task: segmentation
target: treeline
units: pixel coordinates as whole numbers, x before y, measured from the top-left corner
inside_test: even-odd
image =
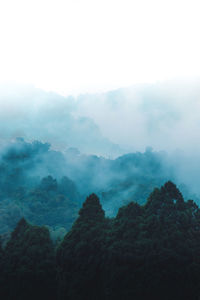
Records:
[[[83,204],[78,217],[71,229],[66,235],[61,243],[55,247],[50,238],[48,228],[30,225],[23,217],[18,223],[8,242],[0,251],[0,257],[1,271],[0,275],[1,293],[1,299],[8,300],[42,299],[75,300],[100,300],[115,299],[123,300],[158,299],[166,300],[199,299],[200,293],[200,210],[193,200],[184,201],[181,193],[172,182],[167,182],[163,187],[154,189],[144,205],[140,205],[134,202],[120,208],[115,218],[106,218],[98,197],[94,194],[90,195]]]
[[[174,171],[166,161],[166,154],[161,152],[154,152],[149,148],[143,153],[138,152],[125,155],[112,160],[107,158],[81,154],[77,149],[70,148],[62,152],[52,150],[49,144],[36,141],[29,143],[19,137],[13,142],[8,143],[6,147],[0,147],[0,234],[6,233],[7,234],[13,230],[21,217],[25,217],[28,222],[38,225],[47,225],[55,238],[59,236],[63,237],[63,233],[69,230],[78,215],[78,212],[86,196],[93,192],[101,198],[102,205],[108,216],[115,216],[119,208],[132,200],[144,205],[148,196],[153,190],[155,186],[161,187],[168,179],[174,181]],[[186,198],[195,198],[190,196]],[[181,190],[185,192],[181,186]]]
[[[66,176],[62,167],[66,168],[65,162],[64,158],[60,152],[52,151],[49,144],[36,141],[28,143],[22,139],[18,139],[14,142],[9,144],[5,149],[1,151],[0,160],[0,234],[7,233],[13,230],[20,218],[24,216],[28,221],[34,224],[40,225],[44,224],[48,226],[54,236],[59,236],[59,232],[69,230],[77,216],[80,205],[80,196],[76,184]]]

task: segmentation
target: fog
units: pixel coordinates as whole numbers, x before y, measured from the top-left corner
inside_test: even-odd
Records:
[[[34,140],[38,140],[51,143],[53,148],[64,150],[65,148],[72,147],[76,147],[81,151],[85,153],[91,153],[107,155],[111,153],[117,155],[121,153],[120,147],[116,145],[108,140],[100,131],[94,120],[88,117],[82,116],[77,117],[73,115],[74,107],[74,99],[71,97],[65,98],[54,93],[42,91],[31,86],[11,86],[0,86],[0,139],[2,143],[10,140],[16,137],[22,137],[29,141]]]
[[[156,84],[138,85],[131,87],[98,94],[84,94],[77,97],[64,97],[52,92],[45,92],[32,86],[0,86],[0,134],[1,140],[22,136],[29,140],[37,139],[49,142],[55,147],[62,149],[69,147],[77,147],[81,152],[106,156],[115,156],[132,151],[144,151],[148,145],[155,150],[173,151],[178,149],[188,153],[197,153],[199,149],[200,125],[199,117],[200,101],[200,80],[189,80],[160,82]]]
[[[156,150],[173,150],[180,149],[186,151],[191,151],[199,149],[200,144],[198,142],[200,134],[199,129],[200,124],[199,119],[200,97],[200,80],[177,80],[145,85],[139,85],[102,94],[90,95],[84,95],[77,98],[77,114],[91,117],[98,125],[105,136],[122,147],[125,145],[135,151],[143,151],[147,146],[151,146]]]
[[[200,204],[199,170],[200,166],[200,139],[199,122],[200,94],[199,81],[186,80],[136,86],[103,93],[64,97],[55,93],[42,91],[31,86],[0,86],[0,171],[1,197],[0,210],[2,214],[0,222],[5,229],[14,226],[15,222],[9,225],[7,213],[11,214],[16,222],[23,215],[35,222],[52,226],[54,232],[57,227],[68,229],[74,219],[71,216],[67,226],[64,221],[67,217],[61,213],[67,209],[67,214],[75,216],[86,196],[94,192],[99,196],[108,216],[113,216],[120,206],[133,200],[143,204],[155,187],[159,187],[167,181],[172,180],[180,189],[186,199],[191,198]],[[38,218],[32,205],[32,199],[39,199],[37,208],[41,214]],[[62,209],[53,206],[60,198],[60,194],[65,200],[62,205]],[[53,192],[48,192],[48,186],[53,187]],[[57,225],[57,214],[60,214],[59,223]],[[46,205],[46,198],[52,199]],[[51,210],[54,214],[50,219]]]

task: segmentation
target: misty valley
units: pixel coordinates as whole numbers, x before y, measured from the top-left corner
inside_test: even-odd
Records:
[[[200,21],[200,0],[10,0],[0,0],[0,300],[200,300],[200,41],[199,37]]]
[[[175,86],[168,84],[141,86],[131,89],[122,89],[102,94],[65,97],[32,88],[25,88],[12,89],[4,93],[0,85],[1,107],[0,118],[0,298],[6,300],[33,300],[37,299],[58,300],[159,300],[200,299],[200,188],[199,181],[200,159],[199,150],[198,86]],[[191,96],[190,106],[187,100]]]
[[[0,196],[1,200],[0,205],[0,234],[6,238],[7,234],[13,230],[20,218],[24,217],[30,222],[36,225],[47,225],[55,243],[71,228],[85,199],[89,194],[94,193],[100,197],[102,205],[105,210],[108,217],[112,217],[116,215],[121,206],[133,201],[143,205],[148,197],[155,187],[159,187],[170,179],[176,183],[176,170],[171,164],[166,162],[167,158],[167,154],[163,152],[154,152],[148,147],[144,153],[138,152],[123,155],[115,159],[110,159],[93,155],[88,155],[82,154],[75,148],[69,148],[63,152],[56,151],[51,149],[50,144],[37,141],[27,142],[22,138],[17,138],[2,148],[0,166]],[[191,194],[190,188],[183,184],[179,184],[182,192],[187,199],[192,198],[198,203],[198,195]]]
[[[139,152],[123,155],[115,159],[108,159],[92,155],[84,155],[74,148],[70,148],[63,152],[52,150],[49,144],[37,141],[27,142],[22,138],[7,144],[1,151],[0,177],[0,231],[1,235],[0,266],[1,299],[23,300],[28,299],[128,299],[199,299],[200,291],[200,210],[197,204],[192,200],[185,201],[179,189],[168,178],[175,179],[176,170],[166,164],[166,153],[153,151],[148,147],[144,153]],[[185,196],[190,196],[190,189],[181,185]]]

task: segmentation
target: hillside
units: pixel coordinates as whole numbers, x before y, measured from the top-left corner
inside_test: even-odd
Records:
[[[69,299],[84,300],[93,299],[97,300],[112,299],[126,300],[137,299],[174,299],[178,300],[187,299],[197,300],[200,295],[200,262],[199,258],[200,244],[200,210],[193,200],[185,201],[181,193],[173,183],[169,181],[159,189],[155,188],[143,206],[133,201],[120,208],[115,218],[106,218],[98,197],[92,193],[84,202],[78,216],[71,229],[56,248],[52,242],[47,228],[31,225],[23,218],[19,221],[8,242],[0,251],[0,259],[1,269],[0,280],[2,284],[1,297],[6,300],[45,299],[56,299],[60,300]]]
[[[144,153],[139,152],[127,154],[114,159],[110,159],[93,155],[88,155],[82,154],[76,149],[70,148],[63,152],[53,150],[49,144],[37,141],[27,142],[23,138],[19,138],[14,141],[9,143],[1,149],[0,164],[0,234],[7,234],[13,229],[21,217],[25,217],[28,221],[37,225],[47,225],[56,239],[60,235],[62,236],[71,226],[77,216],[78,211],[88,194],[95,193],[100,197],[107,216],[113,217],[117,212],[119,207],[128,203],[131,201],[135,201],[140,204],[144,204],[149,194],[153,191],[154,187],[159,187],[168,180],[177,181],[176,170],[171,163],[166,164],[167,158],[167,154],[163,152],[155,152],[148,148]],[[180,185],[185,197],[199,200],[190,191],[188,186]]]

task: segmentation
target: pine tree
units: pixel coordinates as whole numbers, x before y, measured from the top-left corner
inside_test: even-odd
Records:
[[[12,232],[11,237],[6,246],[5,251],[5,278],[7,289],[7,293],[5,299],[14,300],[50,299],[55,300],[55,261],[53,245],[51,241],[48,229],[44,227],[34,226],[30,225],[23,217],[18,223],[14,231]]]
[[[83,206],[79,212],[79,216],[77,220],[74,224],[71,230],[65,237],[57,252],[57,260],[59,268],[60,285],[59,290],[60,299],[92,300],[101,299],[102,287],[101,285],[102,281],[101,274],[102,276],[101,268],[102,250],[104,237],[105,219],[104,212],[100,204],[99,199],[95,194],[91,194],[83,204]]]

